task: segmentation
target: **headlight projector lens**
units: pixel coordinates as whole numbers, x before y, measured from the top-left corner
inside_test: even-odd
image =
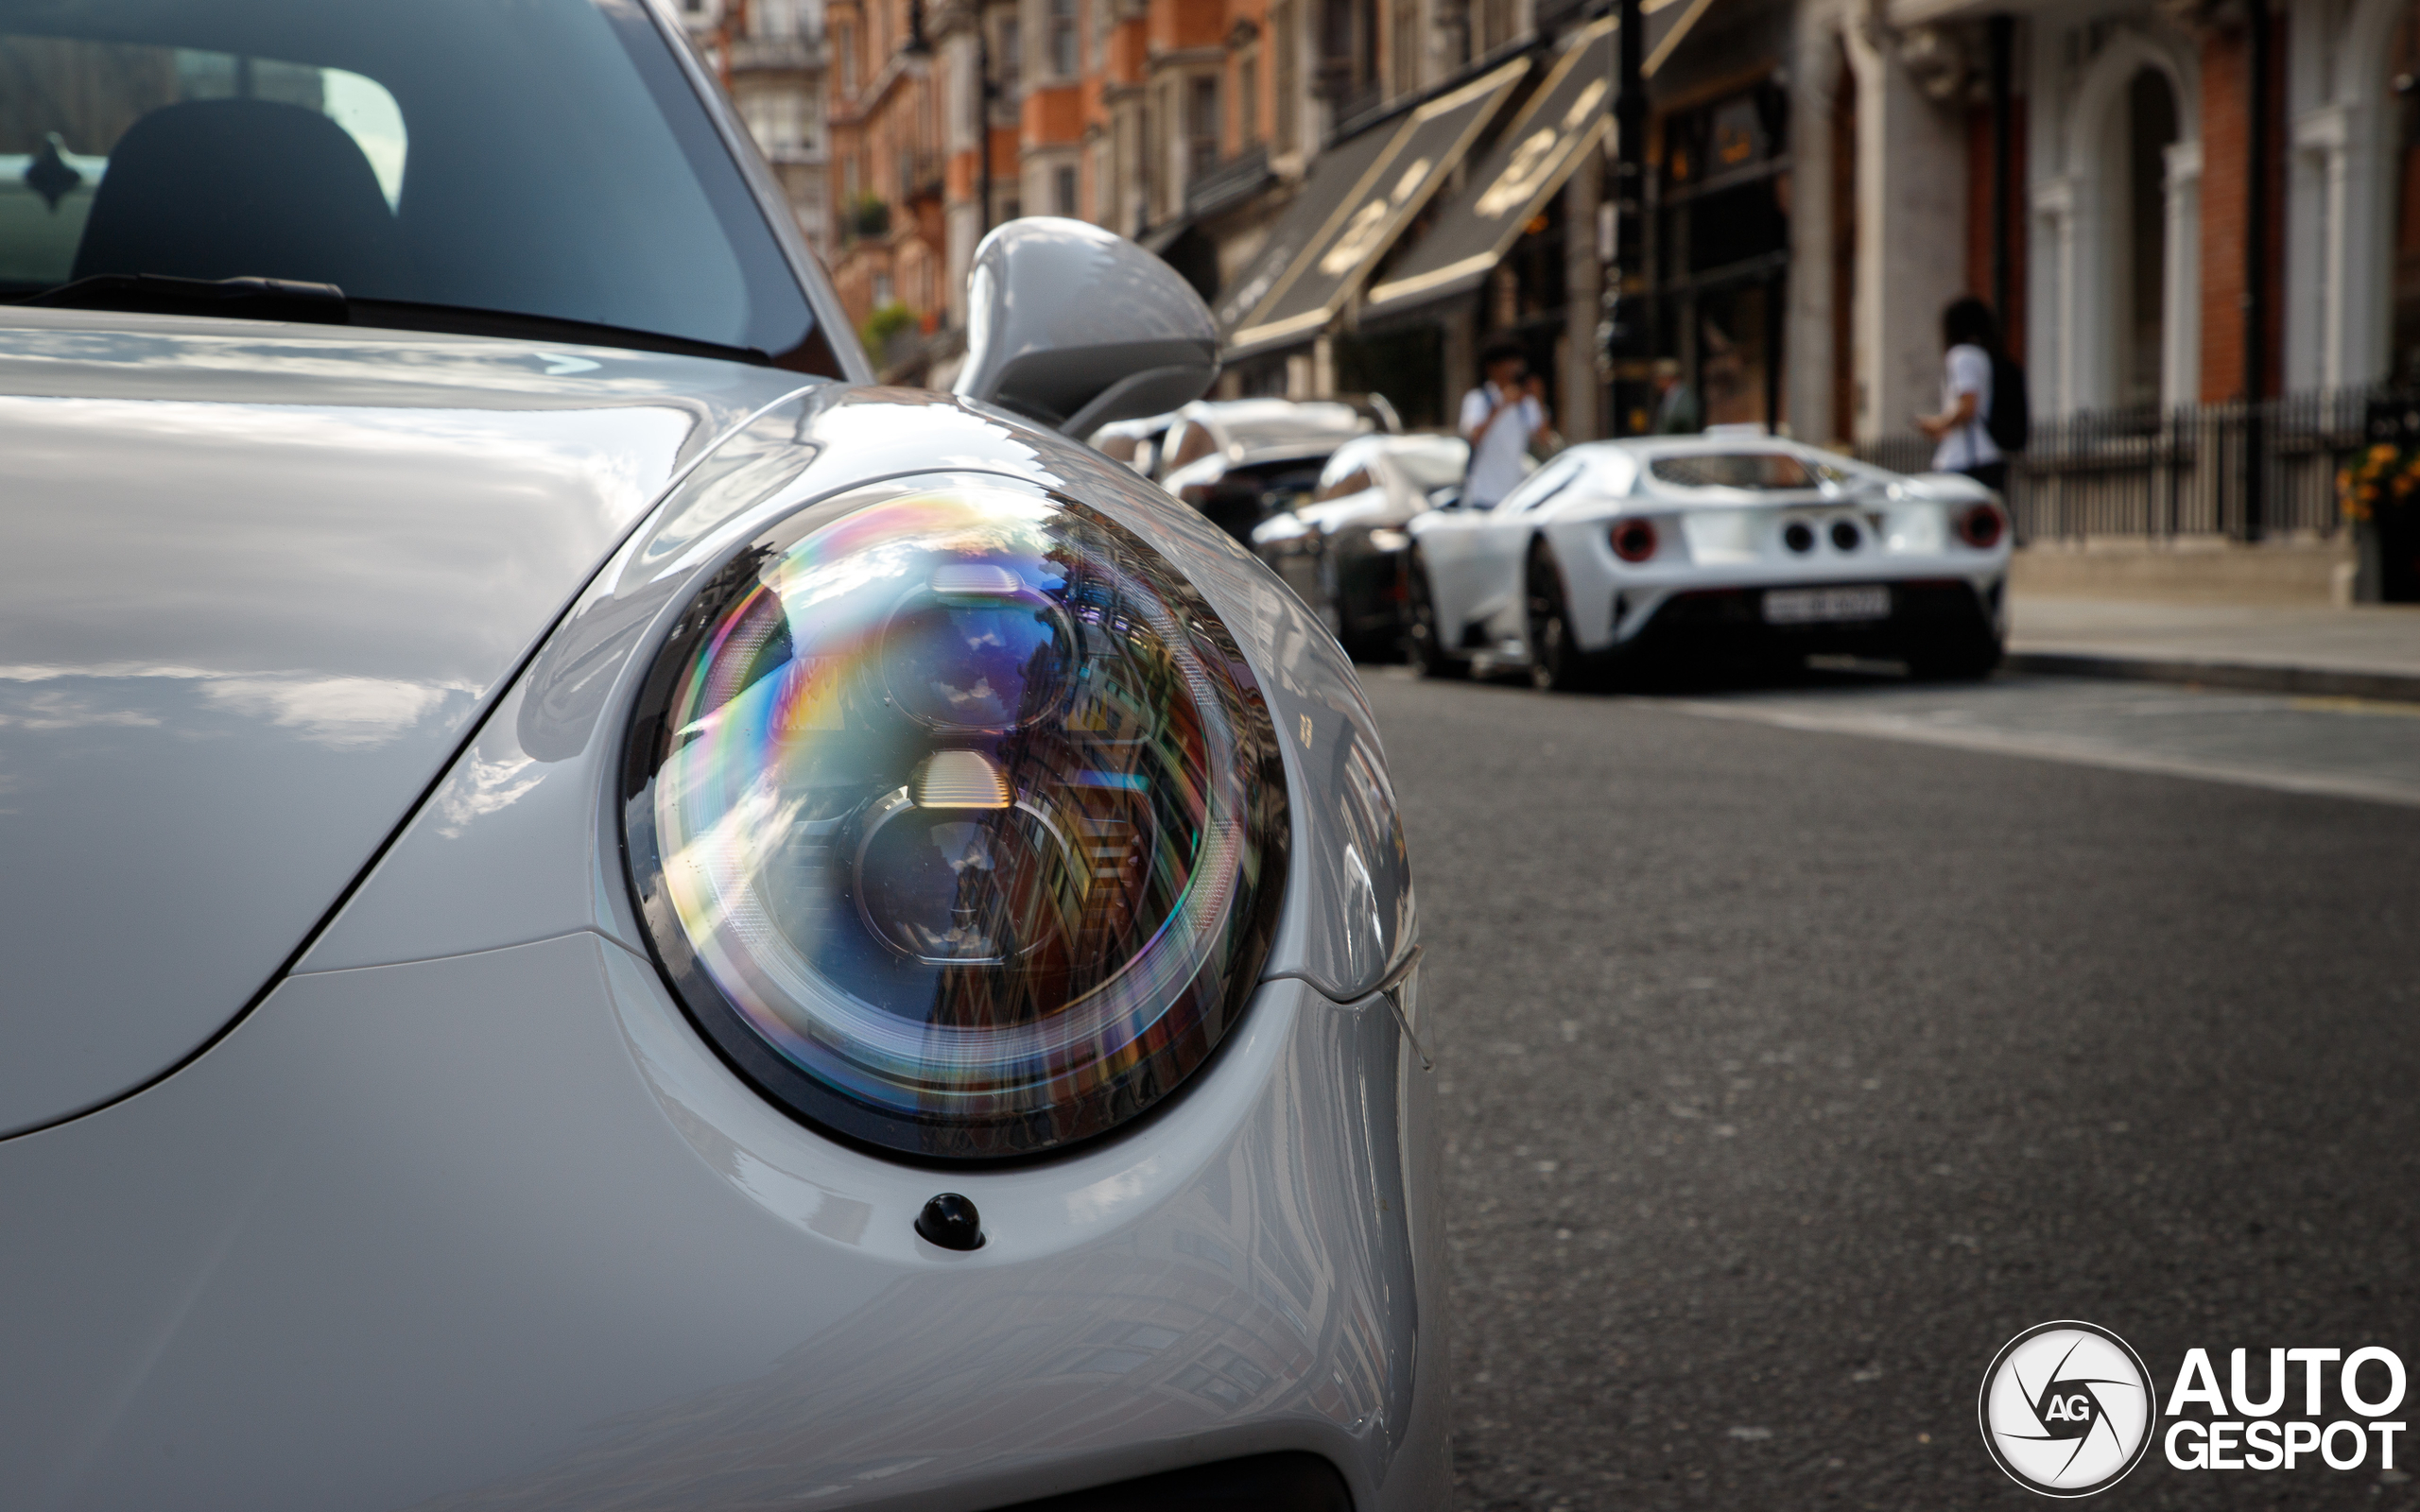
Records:
[[[687,1012],[746,1076],[802,1117],[853,1139],[919,1157],[985,1160],[1033,1155],[1100,1134],[1170,1094],[1227,1034],[1255,982],[1276,915],[1288,836],[1284,780],[1272,728],[1251,671],[1206,603],[1149,544],[1090,508],[1007,479],[965,477],[880,487],[804,510],[744,547],[706,581],[655,660],[630,733],[623,808],[629,864],[652,946]]]

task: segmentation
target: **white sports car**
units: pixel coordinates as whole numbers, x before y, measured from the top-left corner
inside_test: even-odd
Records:
[[[1334,640],[1272,575],[1198,514],[1068,436],[1186,404],[1216,376],[1216,326],[1175,273],[1128,241],[1063,219],[1011,222],[976,249],[971,345],[957,394],[879,387],[774,181],[669,13],[633,0],[0,0],[0,77],[18,81],[0,145],[0,1505],[12,1509],[746,1508],[816,1505],[1439,1509],[1447,1501],[1443,1263],[1409,871],[1372,716]]]
[[[1527,666],[1540,685],[1564,689],[1678,662],[1749,659],[1784,663],[1826,651],[1904,660],[1918,676],[1965,678],[1986,675],[2001,656],[2009,549],[2006,515],[1988,490],[1962,475],[1894,473],[1781,438],[1719,436],[1590,442],[1561,453],[1491,510],[1445,507],[1414,518],[1407,582],[1412,659],[1429,676],[1458,676],[1478,667]]]

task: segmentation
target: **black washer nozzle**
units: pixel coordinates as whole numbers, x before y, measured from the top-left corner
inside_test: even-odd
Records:
[[[925,1204],[914,1224],[915,1232],[939,1247],[961,1251],[972,1251],[982,1246],[986,1241],[976,1206],[969,1198],[956,1193],[943,1193],[933,1197]]]

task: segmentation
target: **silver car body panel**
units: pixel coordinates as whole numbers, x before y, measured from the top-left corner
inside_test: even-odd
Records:
[[[925,391],[832,387],[805,392],[761,415],[673,493],[589,587],[508,710],[499,713],[302,964],[307,971],[383,964],[511,944],[571,929],[592,929],[638,948],[606,791],[620,746],[619,712],[693,579],[763,525],[826,496],[881,479],[950,472],[1004,474],[1064,490],[1146,535],[1204,593],[1260,677],[1293,786],[1292,871],[1265,977],[1299,976],[1340,1002],[1370,993],[1417,939],[1416,910],[1404,842],[1374,719],[1344,654],[1299,599],[1228,537],[1121,465],[1006,415]],[[586,813],[586,851],[550,850],[539,837],[570,833],[539,809]],[[468,868],[443,853],[481,847],[491,859]],[[491,875],[495,885],[462,890],[461,878]]]
[[[1431,1091],[1383,1001],[1339,1005],[1299,982],[1270,983],[1198,1085],[1147,1125],[1067,1159],[1011,1171],[936,1174],[840,1148],[784,1116],[729,1071],[681,1016],[650,963],[584,932],[440,961],[294,975],[200,1061],[133,1100],[0,1147],[0,1205],[13,1216],[4,1272],[10,1295],[46,1302],[0,1310],[0,1449],[13,1506],[40,1512],[154,1506],[199,1512],[858,1505],[976,1508],[1245,1452],[1308,1449],[1338,1464],[1364,1509],[1442,1507],[1446,1493],[1444,1342],[1414,1300],[1443,1259],[1426,1137]],[[943,1188],[974,1197],[991,1242],[969,1255],[935,1249],[911,1233],[917,1209]]]
[[[724,1507],[779,1500],[969,1509],[1252,1452],[1309,1449],[1340,1467],[1362,1508],[1439,1508],[1447,1499],[1442,1229],[1434,1205],[1433,1080],[1421,1069],[1413,895],[1374,724],[1336,643],[1248,553],[1123,466],[994,411],[922,391],[826,386],[796,393],[750,419],[626,535],[523,675],[495,699],[451,768],[289,976],[211,1048],[135,1098],[0,1144],[0,1197],[17,1237],[0,1254],[0,1289],[47,1304],[0,1310],[0,1461],[29,1507]],[[1006,474],[1065,491],[1149,536],[1222,616],[1258,675],[1284,748],[1294,830],[1284,913],[1255,1000],[1229,1042],[1152,1116],[1065,1157],[1006,1170],[926,1170],[842,1146],[786,1116],[736,1076],[687,1022],[646,954],[619,857],[614,783],[635,685],[701,571],[788,510],[873,481],[940,472]],[[913,1215],[939,1190],[974,1197],[992,1243],[960,1256],[914,1238]]]
[[[0,448],[10,457],[6,550],[0,552],[0,955],[11,964],[0,1030],[0,1134],[40,1125],[125,1094],[197,1050],[265,989],[447,764],[465,734],[602,560],[676,473],[747,414],[800,385],[799,375],[716,360],[438,335],[16,309],[0,334]]]

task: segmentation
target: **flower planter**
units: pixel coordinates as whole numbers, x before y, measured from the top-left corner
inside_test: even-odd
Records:
[[[2357,558],[2354,595],[2357,602],[2420,603],[2420,445],[2404,444],[2401,432],[2374,413],[2368,427],[2374,442],[2347,460],[2336,478],[2342,516],[2353,528]],[[2420,412],[2414,412],[2406,424],[2420,425]],[[2376,439],[2394,433],[2398,439]]]

